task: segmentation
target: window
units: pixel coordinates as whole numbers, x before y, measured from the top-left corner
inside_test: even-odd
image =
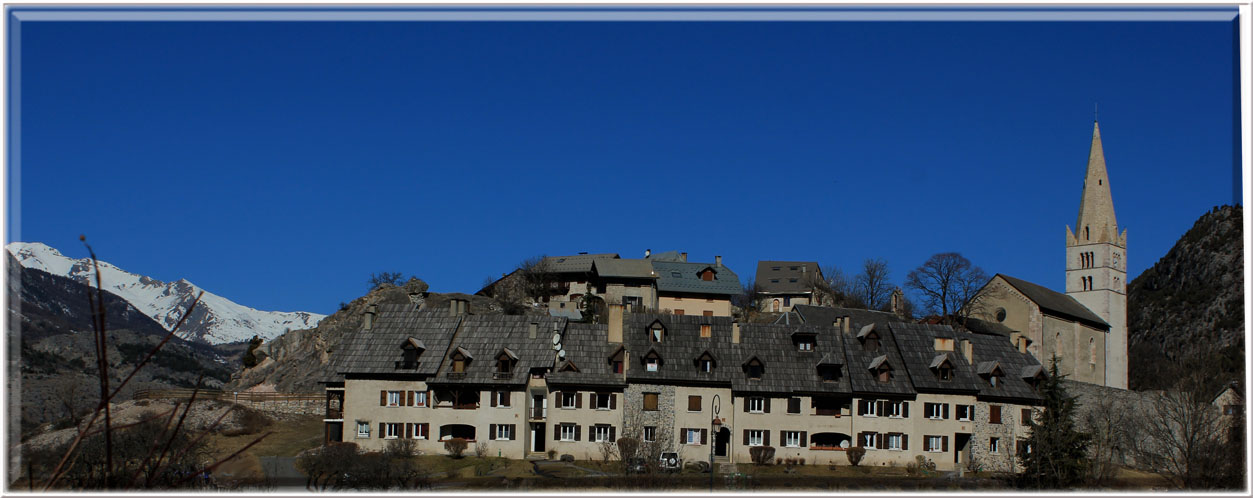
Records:
[[[784,443],[786,447],[800,447],[801,443],[801,433],[798,431],[783,431],[784,439]]]
[[[711,325],[707,324],[702,324],[700,327],[700,337],[707,338],[711,337]]]
[[[877,437],[877,433],[870,432],[862,433],[860,440],[861,446],[866,449],[877,449],[876,444]]]
[[[658,323],[653,325],[650,329],[650,338],[652,342],[662,342],[664,335],[664,327]]]
[[[394,407],[401,406],[401,391],[387,391],[387,406]]]
[[[1021,411],[1020,424],[1023,426],[1030,426],[1029,422],[1032,417],[1031,409],[1022,409]]]
[[[503,354],[497,358],[497,373],[509,373],[512,368],[512,360],[507,355]]]
[[[929,419],[939,420],[943,418],[943,412],[945,411],[940,403],[924,403],[924,416]]]
[[[613,372],[617,374],[623,373],[623,361],[619,360],[612,362],[613,366]]]
[[[1001,406],[997,405],[989,405],[989,423],[994,424],[1001,424]]]
[[[748,430],[747,432],[748,442],[748,446],[763,446],[763,430]]]
[[[680,316],[685,315],[685,310],[683,309],[675,309],[674,312],[675,315]]]
[[[991,437],[989,441],[989,447],[988,451],[992,453],[1000,453],[999,438],[995,437]]]
[[[645,360],[646,371],[651,372],[657,372],[659,368],[659,359],[655,357],[652,357]]]
[[[879,335],[875,332],[871,332],[864,338],[864,346],[867,351],[875,352],[879,350]]]
[[[357,421],[357,438],[370,438],[370,423],[367,421]]]
[[[884,410],[886,416],[894,418],[903,418],[902,406],[902,402],[896,401],[887,401],[884,405]]]
[[[931,452],[943,452],[943,436],[933,436],[927,435],[924,440],[925,444],[924,451]]]
[[[760,397],[752,397],[748,399],[748,411],[751,413],[764,413],[765,398]]]
[[[773,271],[777,271],[781,270],[781,267],[779,266],[775,266],[771,267],[772,272]]]
[[[687,408],[689,412],[697,412],[701,411],[701,396],[688,396],[688,406]]]
[[[505,424],[495,424],[496,429],[494,440],[513,440],[513,430],[514,426]]]
[[[408,432],[413,439],[428,439],[429,424],[424,423],[410,423],[409,426]]]
[[[903,435],[898,433],[891,433],[887,435],[886,442],[886,449],[891,450],[902,450],[902,443]]]
[[[892,373],[891,369],[888,365],[884,364],[879,367],[877,371],[876,380],[881,383],[886,383],[890,381],[892,377]]]
[[[646,411],[658,411],[658,393],[644,393],[643,398],[643,409]]]
[[[946,362],[937,369],[937,375],[940,381],[951,381],[953,369],[949,363]]]
[[[561,408],[576,408],[577,402],[577,392],[561,392]]]
[[[713,281],[715,276],[713,271],[707,270],[702,272],[700,276],[701,280],[706,281]]]
[[[643,429],[643,442],[656,442],[656,434],[657,428],[654,426],[645,426]]]
[[[764,371],[764,366],[758,359],[754,358],[747,364],[746,372],[749,379],[760,379]]]
[[[701,444],[701,429],[688,428],[683,430],[683,444],[692,445],[697,445]]]
[[[383,437],[386,439],[396,439],[400,437],[401,432],[402,428],[402,424],[398,423],[387,423],[383,425],[384,432]]]
[[[792,414],[799,414],[801,411],[801,398],[797,397],[793,397],[788,399],[787,413]]]
[[[462,359],[456,359],[453,363],[453,373],[463,373],[465,368],[465,361]]]
[[[415,391],[414,394],[414,402],[412,406],[419,407],[423,407],[427,406],[427,391]]]
[[[974,417],[974,405],[956,405],[956,412],[957,420],[962,421],[972,421]]]
[[[713,360],[707,359],[700,359],[700,371],[703,372],[708,373],[712,372],[713,364]]]
[[[798,340],[797,345],[798,351],[805,352],[811,352],[813,349],[813,344],[812,339],[808,338],[802,338]]]
[[[868,417],[875,417],[879,416],[879,404],[874,400],[863,400],[859,400],[858,406],[860,415]]]
[[[833,365],[820,365],[818,368],[819,374],[824,382],[835,382],[839,380],[840,372],[839,366]]]
[[[779,279],[770,279],[771,283],[779,283]]]
[[[608,410],[612,409],[612,394],[606,393],[597,393],[595,396],[595,404],[594,408],[598,410]]]
[[[560,441],[574,441],[576,437],[576,426],[573,424],[560,424]]]
[[[498,407],[510,407],[510,392],[506,391],[493,391],[494,405]]]
[[[604,425],[593,426],[593,442],[605,442],[610,441],[611,437],[610,433],[612,427]]]

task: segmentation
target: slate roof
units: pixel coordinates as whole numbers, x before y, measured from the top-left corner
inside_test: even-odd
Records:
[[[621,375],[613,373],[609,358],[621,344],[607,342],[608,326],[603,324],[569,323],[564,335],[562,345],[566,353],[565,362],[574,362],[577,372],[560,372],[563,362],[558,362],[553,372],[547,375],[546,380],[549,385],[590,385],[624,387],[626,382]]]
[[[809,283],[813,277],[822,278],[818,263],[799,261],[759,261],[757,267],[755,281],[763,293],[780,294],[800,294],[812,292],[812,287]],[[797,270],[791,270],[794,266]]]
[[[594,263],[595,270],[598,276],[606,278],[645,278],[650,279],[655,278],[653,267],[651,261],[644,259],[596,259]]]
[[[615,253],[604,253],[600,254],[583,254],[567,256],[554,256],[546,257],[544,260],[548,270],[555,273],[574,273],[587,272],[591,271],[593,261],[597,259],[614,259],[620,256]]]
[[[709,294],[739,295],[743,290],[737,275],[727,267],[709,263],[670,262],[653,260],[651,264],[657,276],[657,291],[662,292],[675,292]],[[698,273],[705,268],[714,268],[715,276],[713,281],[707,281],[701,280]]]
[[[858,330],[862,326],[873,323],[880,327],[884,327],[890,323],[907,323],[907,320],[893,313],[862,309],[827,307],[797,304],[793,308],[795,316],[780,319],[791,320],[798,317],[805,323],[817,326],[831,326],[835,320],[845,316],[851,317],[851,322],[859,326],[851,330]]]
[[[1019,353],[1008,339],[999,336],[989,335],[968,334],[961,337],[972,341],[973,355],[977,370],[980,364],[996,362],[1005,375],[999,379],[997,388],[992,387],[985,377],[975,374],[980,398],[1021,402],[1038,402],[1043,400],[1022,377],[1022,373],[1029,367],[1041,365],[1031,354]]]
[[[1040,307],[1042,311],[1051,314],[1085,323],[1092,326],[1108,330],[1110,325],[1072,297],[1033,283],[998,273],[997,275],[1002,278],[1017,290]]]
[[[732,390],[740,392],[780,393],[794,392],[821,393],[851,393],[847,364],[839,369],[841,374],[836,382],[824,382],[819,373],[817,366],[823,362],[839,365],[845,365],[843,336],[831,327],[819,327],[803,324],[784,325],[768,324],[741,324],[741,344],[732,345],[736,355],[735,370],[732,379]],[[761,380],[750,380],[740,365],[755,356],[764,364]],[[808,352],[799,351],[792,341],[792,336],[797,334],[811,334],[814,338],[813,350]]]
[[[574,321],[578,321],[582,320],[582,312],[576,308],[563,309],[553,308],[549,308],[548,312],[549,316],[563,318]]]
[[[738,357],[730,346],[732,317],[708,317],[697,315],[675,315],[644,313],[629,313],[624,318],[623,340],[630,355],[627,373],[628,381],[654,383],[669,382],[730,384],[733,375],[741,372]],[[651,342],[648,327],[655,321],[660,321],[666,331],[662,343]],[[647,372],[643,360],[650,350],[655,351],[662,359],[657,372]],[[711,373],[700,372],[696,361],[707,350],[714,359],[715,367]],[[701,324],[709,324],[711,328],[711,338],[700,338]]]
[[[332,377],[341,379],[343,374],[414,374],[424,376],[434,375],[448,349],[449,342],[462,317],[449,316],[447,310],[417,311],[413,304],[379,304],[372,328],[368,330],[360,330],[344,339],[339,349],[333,353],[331,365],[328,370]],[[403,359],[402,345],[409,343],[411,337],[426,348],[420,355],[415,369],[399,369],[396,364]]]
[[[433,384],[464,384],[525,385],[529,378],[529,371],[533,368],[551,368],[556,360],[551,341],[555,323],[560,331],[566,329],[566,319],[551,317],[515,315],[466,315],[458,333],[451,341],[452,350],[462,348],[475,358],[466,364],[464,375],[451,373],[451,351],[443,356],[443,363],[437,375],[427,382]],[[510,376],[502,379],[496,379],[496,359],[506,348],[518,358]],[[529,338],[530,323],[537,323],[536,339]]]
[[[683,262],[683,258],[679,251],[672,251],[674,250],[652,254],[648,259],[653,261],[674,262]]]
[[[894,333],[888,325],[887,317],[879,315],[897,316],[889,313],[870,312],[853,314],[849,333],[840,332],[845,348],[846,365],[844,374],[850,378],[852,392],[859,393],[896,395],[911,395],[916,392],[910,381],[910,376],[905,361],[898,349]],[[888,382],[882,383],[877,380],[870,367],[880,355],[893,368],[893,378]],[[878,333],[880,346],[877,351],[868,350],[856,334],[863,328],[874,323],[874,332]],[[879,323],[862,321],[857,319],[885,320]],[[824,321],[822,326],[830,328],[830,321]],[[811,311],[817,307],[806,307]],[[865,310],[848,310],[852,311],[867,311]]]
[[[1015,331],[1001,323],[992,321],[988,321],[972,317],[967,317],[965,323],[966,328],[972,332],[980,334],[998,335],[1008,337]]]

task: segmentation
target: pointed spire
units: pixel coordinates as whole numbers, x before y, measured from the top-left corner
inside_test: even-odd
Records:
[[[1077,243],[1104,242],[1118,243],[1114,238],[1118,235],[1117,225],[1099,128],[1099,122],[1095,121],[1086,173],[1074,236]]]

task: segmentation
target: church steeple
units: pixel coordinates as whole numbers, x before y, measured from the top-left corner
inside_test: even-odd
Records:
[[[1068,239],[1069,244],[1111,243],[1121,247],[1126,247],[1125,231],[1119,234],[1112,198],[1100,134],[1099,123],[1094,121],[1094,126],[1090,150],[1077,221],[1073,232],[1067,227]]]

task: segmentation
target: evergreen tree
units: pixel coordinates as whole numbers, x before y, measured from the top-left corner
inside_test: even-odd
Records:
[[[1024,486],[1037,489],[1065,489],[1081,483],[1084,478],[1088,464],[1087,448],[1092,436],[1079,430],[1075,422],[1076,398],[1068,395],[1061,382],[1063,377],[1058,370],[1058,360],[1055,355],[1051,361],[1049,376],[1039,382],[1039,390],[1044,402],[1043,411],[1036,414],[1028,422],[1030,433],[1018,456],[1023,469],[1020,480]]]

